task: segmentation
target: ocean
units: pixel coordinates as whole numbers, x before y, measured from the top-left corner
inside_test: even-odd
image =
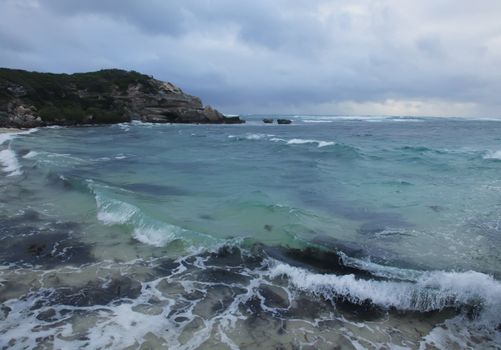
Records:
[[[246,125],[183,125],[132,123],[103,126],[42,128],[0,135],[0,348],[18,349],[480,349],[501,349],[501,121],[451,118],[288,116],[292,125],[263,124],[261,116],[246,116]]]

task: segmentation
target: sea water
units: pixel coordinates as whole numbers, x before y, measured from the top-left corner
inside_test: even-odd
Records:
[[[290,116],[292,125],[263,124],[260,116],[247,116],[245,125],[181,125],[136,123],[68,128],[42,128],[0,135],[0,348],[73,349],[167,348],[172,349],[418,349],[501,348],[501,121],[443,118]]]

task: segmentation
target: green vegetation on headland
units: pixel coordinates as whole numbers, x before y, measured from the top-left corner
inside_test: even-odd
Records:
[[[47,125],[66,125],[116,123],[138,120],[151,122],[184,123],[238,123],[243,122],[238,118],[227,118],[209,106],[204,107],[199,98],[186,94],[172,84],[159,81],[151,77],[137,72],[112,69],[86,73],[64,74],[42,73],[0,68],[0,126],[13,127],[31,127]]]

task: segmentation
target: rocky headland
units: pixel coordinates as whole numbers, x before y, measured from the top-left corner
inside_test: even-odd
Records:
[[[236,124],[246,122],[237,117],[227,117],[210,106],[204,106],[199,98],[185,93],[181,89],[170,83],[157,80],[152,77],[137,72],[112,69],[86,73],[62,74],[42,73],[0,68],[0,127],[13,128],[29,128],[43,126],[62,125],[109,124],[137,120],[145,122],[162,123]]]

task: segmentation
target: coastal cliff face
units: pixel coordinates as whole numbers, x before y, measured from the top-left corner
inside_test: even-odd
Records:
[[[236,124],[245,122],[237,117],[226,117],[210,106],[204,106],[199,98],[185,93],[179,88],[173,85],[133,71],[126,71],[113,69],[87,73],[61,74],[41,73],[1,68],[0,73],[0,127],[28,128],[42,126],[57,125],[108,124],[138,120],[157,123],[199,123]]]

